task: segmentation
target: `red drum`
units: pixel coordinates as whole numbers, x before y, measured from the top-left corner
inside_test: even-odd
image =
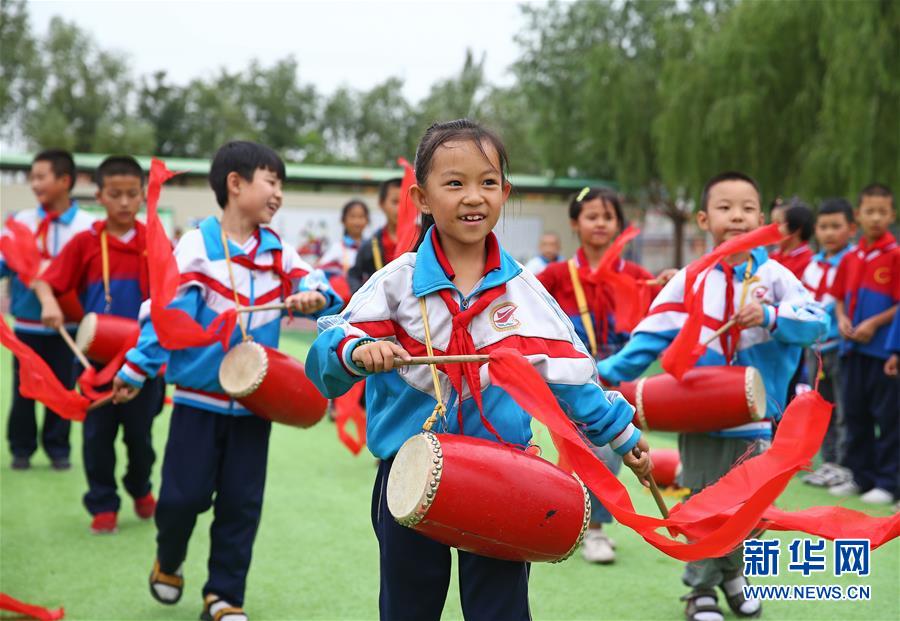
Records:
[[[57,301],[64,316],[66,321],[73,322],[80,322],[85,316],[83,308],[75,290],[71,290],[57,297]]]
[[[660,487],[672,487],[677,486],[676,479],[681,470],[680,456],[677,449],[655,448],[650,450],[650,455],[653,465],[653,478]]]
[[[590,514],[590,500],[586,489],[579,480],[540,457],[487,440],[453,434],[435,434],[427,432],[412,437],[403,444],[394,461],[387,484],[388,508],[397,522],[441,543],[480,555],[506,560],[559,562],[568,558],[578,546],[588,525]]]
[[[636,409],[634,423],[644,429],[693,433],[712,432],[762,420],[766,412],[766,389],[760,374],[754,367],[724,366],[720,367],[699,367],[688,371],[680,382],[668,374],[642,378],[636,382],[623,382],[618,389]]]
[[[270,421],[303,428],[311,427],[323,418],[328,402],[319,392],[305,374],[303,365],[295,359],[276,350],[251,341],[244,341],[233,348],[224,356],[219,371],[219,381],[225,392],[255,414]]]
[[[75,340],[77,347],[91,360],[105,364],[111,361],[120,352],[131,348],[137,343],[141,328],[136,320],[119,316],[104,314],[98,314],[92,312],[85,315],[78,328]]]

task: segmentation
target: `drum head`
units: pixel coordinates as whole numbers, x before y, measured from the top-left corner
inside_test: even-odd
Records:
[[[226,393],[235,398],[244,397],[254,392],[260,385],[265,377],[268,366],[268,359],[264,348],[260,345],[251,341],[247,341],[237,345],[228,352],[223,359],[219,371],[219,382]]]
[[[440,445],[436,438],[431,434],[417,434],[406,441],[399,450],[394,460],[387,483],[387,501],[389,510],[394,518],[402,523],[413,518],[421,505],[430,503],[435,495],[428,499],[427,494],[431,489],[431,483],[437,479],[433,472],[439,464],[435,464],[436,452]],[[434,488],[435,494],[437,489],[436,484]]]
[[[76,334],[75,341],[76,345],[81,352],[86,353],[92,344],[96,333],[98,318],[96,313],[91,312],[85,315],[80,323]]]
[[[762,420],[765,416],[767,408],[765,384],[761,375],[758,370],[753,367],[747,367],[745,378],[745,388],[749,412],[754,421]]]

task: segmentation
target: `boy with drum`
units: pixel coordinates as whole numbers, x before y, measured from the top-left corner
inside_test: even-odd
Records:
[[[46,326],[56,329],[63,324],[63,314],[55,296],[76,289],[85,312],[137,319],[142,302],[148,298],[146,243],[145,226],[135,218],[144,198],[144,173],[137,161],[128,156],[113,156],[105,159],[96,170],[96,199],[107,210],[107,218],[75,236],[32,286],[42,305],[41,319]],[[83,424],[83,458],[88,490],[83,499],[85,506],[93,517],[91,528],[95,534],[116,533],[120,504],[115,478],[116,455],[115,440],[121,425],[128,456],[128,466],[123,481],[125,489],[134,500],[134,510],[140,519],[150,519],[153,515],[156,503],[151,488],[150,475],[155,458],[151,434],[152,421],[162,408],[165,386],[161,377],[144,383],[138,397],[128,404],[104,406],[89,412]]]
[[[701,330],[704,342],[712,331],[734,319],[733,327],[725,329],[699,360],[698,366],[742,365],[755,367],[764,379],[768,403],[766,419],[709,434],[683,433],[678,436],[682,463],[681,484],[696,493],[721,478],[741,457],[760,453],[768,447],[772,432],[772,419],[779,419],[787,398],[787,384],[799,362],[803,348],[816,341],[828,328],[828,316],[797,278],[785,266],[770,260],[762,247],[731,256],[711,268],[706,279],[702,307],[705,330]],[[652,303],[649,314],[633,331],[631,340],[620,352],[597,363],[601,379],[612,385],[638,377],[674,339],[689,318],[684,300],[686,269],[680,270]],[[764,223],[758,187],[753,178],[738,172],[726,172],[709,179],[703,190],[696,220],[701,229],[710,233],[716,245],[760,227]],[[721,588],[732,611],[743,618],[761,615],[760,601],[745,599],[740,550],[726,557],[688,563],[682,581],[693,590],[682,598],[687,602],[686,615],[689,620],[722,621],[723,614],[717,603],[716,586]]]
[[[202,590],[204,603],[201,619],[236,621],[247,620],[242,608],[252,549],[262,506],[271,422],[255,415],[224,393],[217,375],[225,352],[219,343],[169,352],[160,345],[152,322],[145,322],[137,346],[130,350],[113,386],[117,401],[132,399],[147,377],[155,376],[166,363],[166,380],[175,385],[174,405],[162,470],[162,481],[156,513],[157,553],[150,577],[150,594],[161,603],[171,606],[180,600],[185,584],[181,568],[197,515],[216,505],[212,524],[208,579]],[[221,146],[212,162],[208,179],[223,213],[221,219],[209,217],[182,237],[174,252],[182,280],[170,307],[184,311],[205,328],[222,312],[235,307],[282,301],[287,309],[312,317],[335,312],[343,304],[320,271],[315,271],[266,226],[281,206],[285,164],[272,149],[252,142],[234,141]],[[264,346],[277,347],[283,310],[258,310],[240,314],[230,345],[250,339]]]

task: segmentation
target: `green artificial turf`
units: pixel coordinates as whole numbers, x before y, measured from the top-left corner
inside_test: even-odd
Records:
[[[245,606],[252,619],[377,619],[378,550],[370,522],[370,499],[376,468],[370,453],[354,457],[337,441],[333,424],[324,421],[313,429],[273,428],[264,511],[251,566]],[[86,486],[81,466],[79,425],[73,424],[73,469],[64,473],[52,471],[44,454],[35,455],[31,471],[12,472],[6,441],[0,449],[0,590],[17,598],[48,606],[64,606],[69,619],[196,619],[201,609],[200,589],[205,580],[210,512],[199,518],[185,563],[186,593],[176,607],[161,607],[148,594],[147,578],[154,555],[154,526],[135,517],[129,500],[124,498],[117,535],[93,536],[88,529],[90,519],[80,502]],[[592,566],[576,555],[562,565],[539,564],[532,566],[530,598],[534,619],[682,619],[681,564],[653,548],[628,529],[614,524],[609,530],[618,543],[618,559],[613,566]],[[771,584],[871,584],[871,602],[765,602],[764,617],[771,619],[900,620],[900,545],[895,541],[873,553],[869,578],[835,578],[829,573],[808,578],[787,572],[787,545],[792,533],[775,533],[782,541],[781,576],[764,580]],[[827,493],[794,481],[780,500],[782,508],[795,509],[835,502]],[[10,398],[10,357],[4,349],[2,356],[0,409],[5,430]],[[656,505],[626,469],[622,474],[640,511],[652,516]],[[154,425],[158,474],[171,410],[167,407]],[[302,359],[310,340],[310,334],[287,333],[283,339],[284,349]],[[449,589],[444,619],[462,618],[455,578]],[[650,434],[651,446],[675,446],[672,435]],[[535,437],[546,449],[550,444],[546,431],[538,430]],[[123,471],[124,450],[119,445],[119,474]],[[864,509],[856,500],[847,500],[846,507]],[[868,509],[873,514],[888,515],[888,509]]]

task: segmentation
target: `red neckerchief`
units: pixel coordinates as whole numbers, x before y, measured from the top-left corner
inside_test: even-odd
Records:
[[[257,243],[249,255],[244,254],[232,255],[231,260],[236,264],[251,270],[266,271],[272,271],[279,278],[282,298],[287,298],[293,293],[293,286],[291,280],[283,269],[282,260],[282,254],[281,250],[272,250],[272,265],[260,265],[255,262],[256,253],[261,243],[261,239],[259,229],[254,234],[257,239]]]
[[[578,263],[578,274],[582,282],[587,282],[593,285],[593,297],[588,300],[589,309],[594,315],[595,331],[598,337],[598,346],[608,344],[609,322],[609,315],[614,306],[609,290],[604,281],[600,268],[592,272],[583,248],[579,247],[576,254]],[[615,272],[621,272],[622,260],[617,260],[610,268]]]
[[[722,270],[726,281],[725,304],[723,321],[727,321],[734,316],[734,267],[723,261],[719,263]],[[735,355],[740,337],[741,327],[735,323],[731,328],[719,337],[722,350],[726,365],[730,365]]]
[[[890,232],[886,232],[871,245],[864,236],[859,241],[857,250],[854,251],[861,262],[855,264],[855,268],[847,276],[847,290],[850,296],[848,307],[848,316],[853,319],[855,312],[859,289],[868,263],[896,245],[896,240]]]
[[[47,259],[52,258],[47,247],[47,241],[50,224],[59,219],[63,212],[53,212],[45,211],[45,215],[38,225],[35,236],[39,243],[39,247],[42,258]]]
[[[381,238],[382,252],[382,260],[385,265],[390,262],[395,258],[396,246],[397,241],[396,238],[391,236],[386,225],[382,230]]]
[[[817,263],[822,272],[820,280],[814,294],[816,301],[821,301],[824,296],[828,292],[827,275],[832,266],[827,260],[819,260]]]

